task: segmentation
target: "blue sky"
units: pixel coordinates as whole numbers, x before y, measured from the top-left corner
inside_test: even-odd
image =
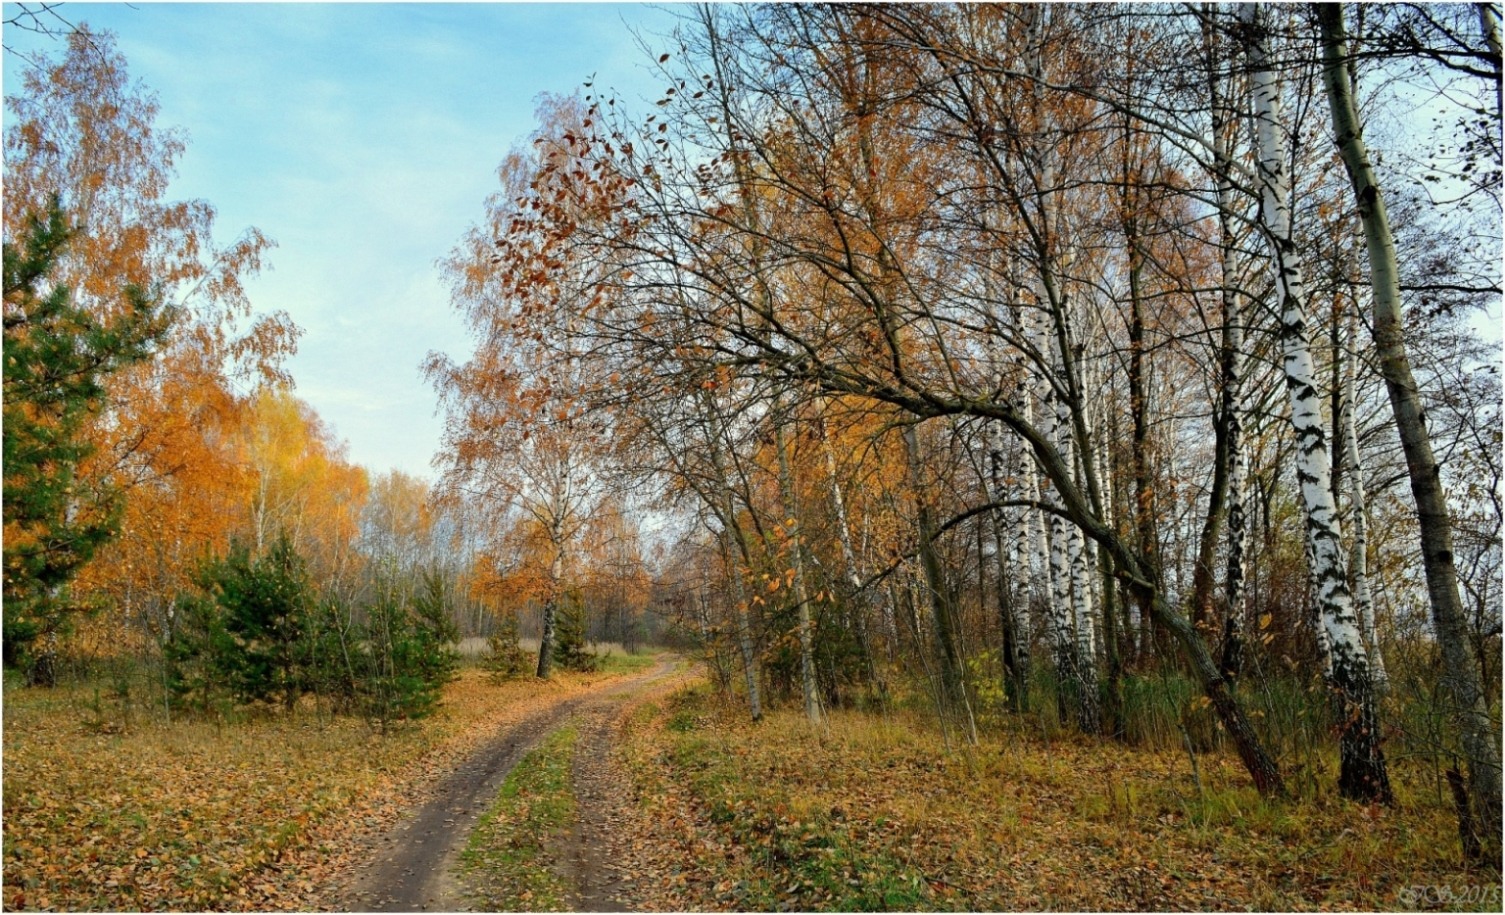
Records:
[[[432,349],[463,358],[470,350],[461,320],[451,309],[435,264],[481,216],[483,200],[497,186],[495,171],[506,151],[533,130],[535,100],[541,92],[570,93],[594,73],[598,88],[615,88],[624,102],[650,98],[660,88],[647,69],[674,23],[672,7],[633,4],[367,4],[131,3],[62,5],[62,16],[115,32],[131,73],[160,97],[159,125],[185,128],[189,143],[168,196],[205,199],[217,208],[216,238],[225,243],[253,225],[277,241],[268,270],[248,284],[253,303],[261,310],[286,310],[306,332],[290,365],[299,392],[349,445],[351,459],[377,474],[393,468],[430,478],[442,428],[433,390],[421,377],[419,364]],[[4,43],[19,49],[47,48],[47,40],[8,30]],[[7,53],[3,64],[7,91],[23,63]],[[643,52],[635,33],[655,51]]]

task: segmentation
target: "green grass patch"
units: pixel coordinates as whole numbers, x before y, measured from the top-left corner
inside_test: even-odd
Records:
[[[483,911],[558,911],[564,908],[569,886],[551,867],[550,840],[571,828],[575,820],[575,801],[571,785],[571,770],[578,731],[571,726],[553,732],[514,768],[499,791],[497,802],[474,830],[462,855],[462,869]]]
[[[605,654],[600,656],[600,663],[599,670],[604,673],[613,674],[627,674],[645,671],[652,667],[658,660],[658,654],[649,652],[635,653],[626,653],[609,650]]]

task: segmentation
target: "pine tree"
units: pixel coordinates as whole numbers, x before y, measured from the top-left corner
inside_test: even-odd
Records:
[[[228,556],[207,566],[200,583],[222,609],[222,625],[235,649],[220,654],[223,673],[240,701],[249,702],[278,700],[290,709],[303,691],[304,671],[301,662],[305,635],[314,603],[314,591],[304,561],[284,531],[264,556],[253,558],[244,545],[236,545]]]
[[[69,597],[68,585],[101,546],[117,532],[124,503],[119,489],[110,479],[88,476],[82,469],[95,448],[83,435],[87,421],[105,408],[105,378],[125,366],[147,358],[160,343],[170,324],[170,314],[159,306],[159,300],[136,286],[124,288],[118,308],[110,315],[95,314],[75,304],[68,288],[51,281],[72,233],[56,197],[44,217],[31,217],[17,244],[4,244],[4,438],[4,663],[25,667],[31,683],[51,685],[56,641],[80,606]]]
[[[585,608],[578,589],[571,589],[565,593],[559,605],[559,620],[553,653],[555,662],[564,669],[582,672],[592,672],[598,668],[601,659],[588,647],[585,629]]]

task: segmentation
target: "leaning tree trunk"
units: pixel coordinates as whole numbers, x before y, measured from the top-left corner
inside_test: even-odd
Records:
[[[1170,606],[1162,590],[1156,587],[1145,560],[1128,546],[1125,540],[1092,514],[1084,496],[1071,480],[1071,469],[1042,430],[1036,430],[1012,417],[1011,426],[1029,441],[1043,473],[1054,483],[1067,510],[1111,557],[1117,574],[1135,594],[1149,594],[1154,623],[1162,627],[1181,647],[1192,672],[1202,687],[1260,793],[1267,796],[1285,794],[1285,788],[1278,766],[1263,745],[1228,682],[1211,655],[1204,640],[1187,618]]]
[[[1466,620],[1458,589],[1448,509],[1437,462],[1433,452],[1417,384],[1411,370],[1404,338],[1396,251],[1383,199],[1368,157],[1346,67],[1348,48],[1341,6],[1322,4],[1316,8],[1323,41],[1324,74],[1337,144],[1351,180],[1364,229],[1373,297],[1373,332],[1381,373],[1386,383],[1405,457],[1420,526],[1423,560],[1435,632],[1443,658],[1443,684],[1453,700],[1447,705],[1460,732],[1468,766],[1469,791],[1486,859],[1498,862],[1501,833],[1501,761],[1499,739],[1491,723],[1486,697],[1477,670],[1469,658]]]
[[[1283,365],[1297,445],[1296,467],[1304,510],[1316,601],[1328,646],[1340,748],[1339,792],[1350,799],[1387,802],[1392,801],[1369,665],[1348,585],[1339,519],[1331,487],[1331,466],[1308,331],[1305,282],[1292,229],[1286,162],[1289,148],[1281,122],[1280,82],[1268,55],[1265,13],[1254,4],[1243,4],[1240,15],[1247,29],[1251,92],[1257,129],[1260,223],[1269,245],[1279,305]]]

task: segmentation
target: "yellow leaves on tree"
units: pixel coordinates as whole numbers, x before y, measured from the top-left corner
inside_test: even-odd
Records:
[[[79,588],[106,597],[118,609],[109,619],[157,617],[198,558],[225,545],[247,475],[226,441],[244,409],[231,381],[285,381],[280,362],[294,350],[298,331],[285,314],[256,317],[241,282],[259,269],[272,242],[253,228],[225,247],[213,241],[214,208],[204,200],[170,201],[163,196],[186,144],[180,131],[158,127],[156,98],[131,78],[110,34],[79,27],[59,60],[38,60],[21,78],[19,91],[6,97],[9,126],[5,136],[4,229],[8,238],[55,195],[78,230],[56,275],[83,307],[107,314],[119,305],[119,290],[129,285],[157,291],[170,309],[172,326],[157,355],[113,376],[104,409],[87,433],[97,450],[83,473],[115,481],[125,489],[127,508],[122,534],[79,579]]]

